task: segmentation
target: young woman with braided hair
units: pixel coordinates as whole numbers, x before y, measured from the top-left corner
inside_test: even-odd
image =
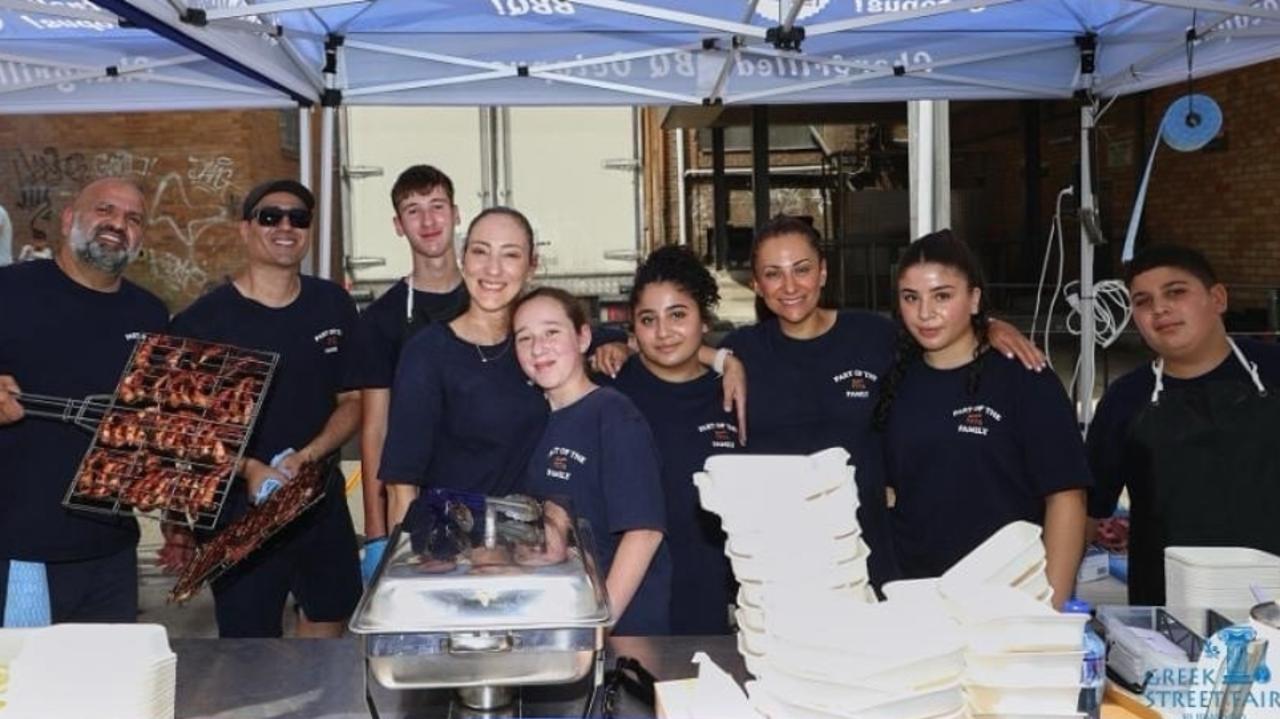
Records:
[[[898,346],[874,410],[874,425],[884,433],[887,480],[897,497],[889,515],[900,568],[905,578],[938,576],[1002,526],[1017,519],[1043,524],[1048,574],[1056,607],[1070,597],[1084,545],[1086,489],[1092,484],[1081,437],[1067,395],[1055,374],[1030,372],[1016,362],[989,350],[983,274],[972,250],[945,229],[912,243],[901,256],[897,281]]]

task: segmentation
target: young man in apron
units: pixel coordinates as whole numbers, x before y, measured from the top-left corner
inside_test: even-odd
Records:
[[[367,582],[385,549],[387,533],[385,488],[379,480],[380,460],[386,436],[392,382],[403,344],[418,330],[433,322],[449,322],[467,308],[469,298],[459,270],[454,241],[458,216],[452,180],[437,168],[426,165],[413,165],[399,175],[390,192],[394,213],[393,222],[397,235],[407,239],[412,257],[412,272],[364,309],[357,329],[355,345],[358,357],[356,386],[361,390],[363,417],[360,438],[365,522],[365,544],[362,571]]]
[[[1157,358],[1114,381],[1103,397],[1088,436],[1090,460],[1096,484],[1089,497],[1090,517],[1110,517],[1124,487],[1130,494],[1129,603],[1161,606],[1165,601],[1163,550],[1169,546],[1246,546],[1280,554],[1280,454],[1274,446],[1280,412],[1280,346],[1227,336],[1222,316],[1227,307],[1227,292],[1203,254],[1175,245],[1156,245],[1140,253],[1125,269],[1135,324]]]

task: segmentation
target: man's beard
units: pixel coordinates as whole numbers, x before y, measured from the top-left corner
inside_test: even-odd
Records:
[[[92,267],[105,273],[117,276],[123,274],[125,267],[138,255],[138,247],[130,248],[126,233],[123,229],[114,227],[106,222],[100,223],[87,232],[78,217],[73,223],[68,239],[76,256],[82,261]],[[97,241],[97,236],[108,232],[115,233],[123,244],[119,245],[112,244],[108,241]]]

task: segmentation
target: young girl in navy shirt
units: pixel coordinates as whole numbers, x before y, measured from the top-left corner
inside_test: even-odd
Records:
[[[735,415],[725,409],[720,377],[700,363],[698,354],[720,295],[714,278],[688,248],[668,245],[652,252],[636,273],[630,298],[634,335],[640,352],[626,363],[611,384],[633,401],[651,426],[662,461],[661,479],[666,500],[667,537],[674,569],[670,608],[672,634],[703,635],[729,633],[728,608],[734,601],[734,581],[724,549],[726,539],[717,516],[702,509],[691,476],[702,469],[709,455],[736,452],[740,447]]]
[[[1030,372],[1018,363],[989,350],[981,268],[969,247],[945,230],[914,242],[900,258],[897,292],[899,345],[875,409],[875,424],[884,431],[889,483],[897,494],[890,518],[900,566],[906,578],[938,576],[1006,523],[1022,519],[1044,525],[1047,569],[1056,607],[1070,597],[1084,545],[1085,490],[1091,483],[1083,446],[1070,403],[1056,374]]]
[[[545,430],[528,462],[524,491],[536,496],[568,495],[578,517],[589,521],[597,543],[597,558],[616,620],[614,634],[655,635],[669,631],[670,562],[664,546],[665,512],[657,450],[645,418],[625,396],[613,389],[598,387],[588,378],[583,355],[592,340],[584,310],[573,296],[554,288],[539,288],[519,301],[512,312],[515,347],[521,368],[543,391],[552,411]]]

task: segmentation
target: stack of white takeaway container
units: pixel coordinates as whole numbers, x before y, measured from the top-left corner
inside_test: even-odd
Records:
[[[694,478],[703,507],[719,515],[728,538],[726,550],[739,583],[738,643],[748,669],[757,679],[746,686],[754,707],[770,719],[832,719],[851,716],[869,719],[961,719],[965,710],[960,681],[963,665],[963,642],[955,624],[944,614],[920,617],[910,605],[878,604],[868,582],[866,546],[857,520],[858,494],[847,452],[837,448],[806,456],[730,455],[712,457]]]
[[[0,697],[5,706],[0,716],[55,718],[90,717],[97,719],[172,719],[175,713],[176,657],[170,649],[165,627],[151,624],[61,624],[43,628],[0,630],[0,662],[8,672],[8,688]]]

